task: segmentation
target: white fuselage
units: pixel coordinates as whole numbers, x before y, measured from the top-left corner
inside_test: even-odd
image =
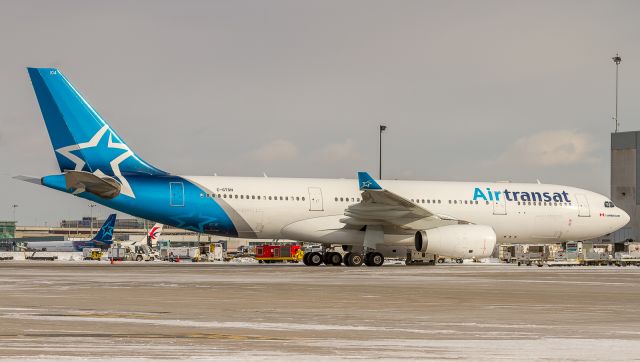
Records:
[[[72,241],[67,241],[61,240],[59,241],[54,241],[32,242],[27,242],[25,245],[26,249],[30,251],[39,251],[62,252],[69,252],[76,251]]]
[[[437,215],[442,215],[475,224],[492,226],[500,243],[553,243],[594,238],[613,232],[627,223],[630,217],[622,210],[613,206],[604,206],[610,200],[602,195],[585,190],[566,186],[541,184],[412,181],[382,180],[381,185],[386,189]],[[347,227],[340,222],[347,207],[360,201],[361,195],[356,180],[334,179],[262,178],[206,176],[182,176],[207,191],[200,197],[213,197],[229,215],[238,229],[238,237],[255,238],[279,238],[347,245],[357,245],[363,242],[364,234],[362,230]],[[394,227],[385,228],[385,244],[396,245],[412,245],[415,230]]]

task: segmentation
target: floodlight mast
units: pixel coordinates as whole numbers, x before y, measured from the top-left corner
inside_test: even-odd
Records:
[[[385,125],[380,125],[379,128],[379,179],[382,179],[382,134],[387,128],[387,126]]]
[[[612,59],[616,65],[616,69],[615,102],[615,115],[614,119],[615,123],[615,133],[617,133],[619,128],[618,115],[618,93],[619,93],[618,89],[619,70],[619,66],[622,60],[618,53],[617,53],[615,57],[612,58]]]

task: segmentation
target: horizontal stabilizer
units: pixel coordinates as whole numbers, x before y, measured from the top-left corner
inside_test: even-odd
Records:
[[[12,177],[15,179],[40,185],[42,184],[41,179],[36,177],[21,175],[20,175]]]
[[[79,171],[68,171],[64,173],[66,184],[66,188],[69,190],[73,190],[73,194],[78,194],[84,192],[88,192],[105,199],[112,199],[120,194],[121,184],[113,178],[107,176],[103,177],[99,177],[89,172]]]

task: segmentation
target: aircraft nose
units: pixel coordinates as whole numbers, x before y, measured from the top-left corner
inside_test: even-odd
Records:
[[[622,214],[622,225],[619,227],[622,227],[628,224],[630,220],[630,218],[629,214],[625,211],[621,209],[620,210]]]

